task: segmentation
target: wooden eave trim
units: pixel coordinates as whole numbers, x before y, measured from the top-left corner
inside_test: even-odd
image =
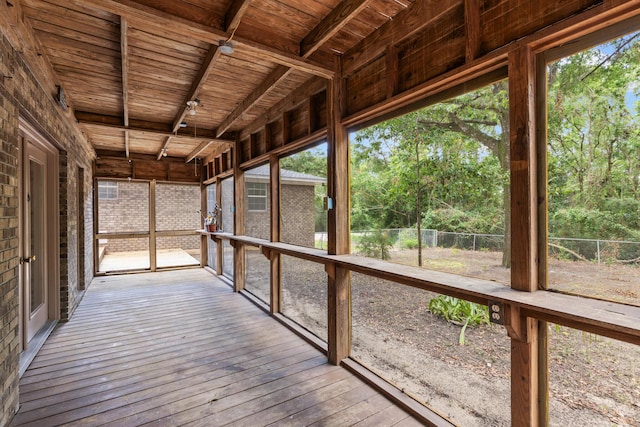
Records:
[[[320,142],[327,139],[327,129],[323,128],[313,133],[274,149],[269,152],[242,163],[240,167],[243,171],[269,162],[270,156],[283,157],[290,153],[295,153],[312,144]]]
[[[274,106],[241,131],[240,136],[240,141],[245,139],[265,125],[276,120],[280,119],[283,112],[289,111],[308,99],[308,97],[321,91],[326,88],[328,80],[316,77],[308,81]]]
[[[328,255],[326,251],[244,236],[239,236],[228,233],[214,233],[216,237],[235,241],[257,247],[265,247],[276,252],[318,263],[333,263],[338,267],[401,284],[447,295],[486,305],[490,300],[519,308],[525,316],[555,323],[639,345],[640,341],[640,307],[544,290],[537,290],[533,292],[519,291],[493,281],[463,276],[416,267],[396,264],[381,260],[352,255]]]
[[[387,46],[396,44],[425,28],[442,15],[459,5],[459,0],[417,0],[413,5],[398,13],[395,17],[384,24],[371,34],[347,51],[342,58],[343,75],[347,77],[361,67],[367,64],[384,53]]]
[[[168,31],[211,44],[218,45],[221,40],[228,40],[231,36],[226,32],[187,20],[135,2],[131,0],[68,0],[74,3],[83,6],[105,11],[127,18],[131,24],[135,23],[136,28],[143,29],[153,28],[157,32],[164,33]],[[270,61],[314,75],[330,79],[333,75],[333,69],[305,59],[293,53],[283,51],[250,39],[238,37],[233,38],[234,49],[264,60]]]
[[[411,89],[343,118],[342,123],[348,128],[360,128],[383,119],[380,118],[389,115],[396,116],[419,108],[426,103],[425,99],[461,85],[477,78],[485,77],[489,80],[493,80],[491,73],[503,73],[505,78],[507,77],[506,68],[510,45],[488,55],[443,74]]]

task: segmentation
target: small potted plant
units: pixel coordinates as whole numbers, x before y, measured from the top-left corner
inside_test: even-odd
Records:
[[[213,232],[218,231],[218,214],[220,210],[219,205],[215,204],[213,211],[209,212],[207,216],[205,218],[204,216],[204,221],[205,227],[208,232]]]

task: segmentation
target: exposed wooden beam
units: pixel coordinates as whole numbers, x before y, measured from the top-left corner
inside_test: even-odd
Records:
[[[471,62],[479,56],[480,52],[480,0],[465,0],[465,18],[466,40],[466,63]]]
[[[187,102],[195,100],[198,96],[210,74],[216,61],[221,54],[216,45],[212,45],[208,51],[204,60],[183,102],[179,113],[174,120],[172,128],[174,132],[178,131],[181,123],[185,118],[187,111]]]
[[[120,21],[121,31],[121,64],[123,108],[123,120],[125,126],[129,126],[128,97],[128,76],[129,64],[128,41],[128,23],[127,18],[121,17]]]
[[[283,66],[278,66],[269,76],[240,103],[236,107],[220,124],[217,131],[220,135],[227,131],[233,124],[239,118],[247,111],[257,104],[271,89],[286,78],[290,73],[290,69]]]
[[[121,33],[120,31],[121,57],[122,101],[123,105],[123,122],[125,126],[129,127],[128,94],[128,76],[129,64],[128,41],[128,22],[125,17],[121,17],[120,21]],[[125,146],[125,152],[127,159],[129,156],[129,147],[130,139],[129,130],[124,130]]]
[[[328,15],[305,37],[301,43],[301,56],[306,59],[324,43],[335,34],[355,16],[368,6],[371,0],[345,0]],[[279,66],[271,72],[269,76],[238,105],[231,114],[226,117],[219,126],[218,131],[221,134],[228,130],[244,113],[252,108],[273,88],[280,82],[286,79],[292,71],[283,66]]]
[[[191,153],[185,157],[185,163],[188,163],[195,158],[211,145],[211,144],[215,142],[214,140],[208,140],[203,142],[197,147]]]
[[[177,131],[187,112],[187,102],[196,99],[208,77],[215,63],[221,54],[216,45],[212,45],[209,50],[191,87],[186,97],[180,112],[174,121],[173,132]],[[237,28],[243,16],[252,0],[234,0],[230,6],[225,17],[225,28],[227,32],[233,33]],[[222,135],[228,127],[223,130],[218,129],[218,134]]]
[[[365,9],[373,0],[343,0],[340,4],[333,9],[310,33],[306,35],[300,44],[300,53],[302,57],[308,57],[323,44],[336,34],[352,19]]]
[[[130,144],[130,138],[129,131],[127,130],[124,131],[125,145],[125,154],[127,158],[130,156],[130,152],[129,148]]]
[[[130,126],[124,126],[122,119],[118,117],[79,111],[75,112],[77,122],[83,127],[106,128],[126,130],[132,133],[139,132],[144,132],[152,134],[185,138],[192,138],[195,140],[201,140],[205,138],[226,142],[232,141],[229,139],[217,138],[215,130],[197,128],[197,138],[194,137],[194,129],[189,127],[185,128],[181,128],[178,132],[174,133],[167,124],[163,123],[145,121],[130,119]]]
[[[282,117],[282,113],[291,109],[308,99],[308,97],[321,91],[327,86],[327,80],[318,77],[314,77],[301,86],[284,99],[251,123],[247,128],[243,129],[240,136],[240,141],[248,138],[250,134],[255,132],[262,127],[269,123]]]
[[[251,3],[251,0],[233,0],[226,13],[225,18],[224,27],[227,32],[231,32],[235,31],[238,27],[243,16],[246,11]]]
[[[425,28],[445,13],[459,5],[459,0],[417,0],[411,6],[397,14],[394,18],[383,25],[376,31],[347,51],[343,56],[343,74],[348,76],[361,67],[382,55],[389,45],[394,45]]]
[[[231,36],[226,32],[187,20],[135,2],[131,0],[68,0],[72,3],[79,5],[109,12],[127,18],[132,26],[142,29],[148,29],[162,33],[170,32],[199,40],[211,44],[219,45],[220,40],[226,40]],[[301,58],[298,54],[299,47],[287,51],[266,45],[257,40],[238,37],[233,38],[234,49],[256,57],[290,67],[314,75],[330,79],[333,75],[333,71],[330,67]]]
[[[165,151],[168,147],[169,143],[171,142],[172,136],[167,136],[162,146],[157,155],[156,160],[160,160],[162,158]]]

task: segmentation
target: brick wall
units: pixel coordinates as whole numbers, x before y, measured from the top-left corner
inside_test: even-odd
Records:
[[[315,209],[314,205],[315,195],[315,187],[311,185],[282,184],[281,195],[282,225],[282,242],[309,247],[315,247]],[[245,231],[248,236],[270,240],[270,191],[267,190],[267,211],[248,211],[248,197],[245,196]],[[223,183],[222,202],[222,214],[224,231],[229,231],[233,224],[230,206],[233,206],[233,194],[232,179],[225,186]]]
[[[118,181],[117,199],[100,199],[98,204],[99,210],[99,231],[106,233],[145,232],[149,231],[149,184],[145,182],[130,182]],[[200,187],[195,185],[157,183],[156,188],[156,230],[168,231],[173,230],[195,230],[201,228],[200,207]],[[106,253],[149,250],[149,239],[108,239],[106,247]],[[156,248],[161,249],[175,248],[190,249],[200,249],[200,243],[198,239],[194,239],[190,236],[158,237]]]
[[[282,241],[286,243],[309,247],[314,247],[315,243],[315,217],[314,202],[315,194],[314,186],[304,185],[287,185],[283,184],[281,189]]]
[[[247,235],[252,237],[270,240],[270,208],[271,204],[269,183],[267,181],[266,186],[267,184],[266,207],[266,211],[249,211],[248,208],[249,205],[248,196],[245,195],[245,207],[247,210],[245,214],[245,231]]]
[[[28,121],[41,131],[44,136],[60,148],[59,162],[60,284],[60,313],[51,314],[65,321],[72,315],[82,296],[78,288],[78,260],[84,255],[78,253],[77,229],[85,226],[85,280],[88,284],[93,274],[92,234],[92,201],[90,188],[92,181],[90,175],[85,176],[85,224],[78,224],[78,212],[77,171],[79,166],[90,173],[94,152],[78,130],[70,127],[62,118],[51,94],[42,89],[21,56],[0,32],[0,74],[11,78],[0,79],[0,199],[0,285],[0,394],[1,402],[0,425],[7,425],[17,409],[18,401],[19,327],[19,305],[18,284],[19,266],[18,193],[19,135],[18,126],[21,112]]]

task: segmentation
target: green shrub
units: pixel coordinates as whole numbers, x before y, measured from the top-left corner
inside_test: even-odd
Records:
[[[392,240],[386,231],[379,230],[374,231],[361,236],[357,246],[359,254],[360,253],[367,257],[386,260],[390,258],[389,251],[392,246]]]
[[[398,239],[398,244],[401,249],[416,249],[418,246],[417,230],[413,229],[404,229],[399,232]]]
[[[462,326],[459,338],[459,344],[464,346],[465,340],[465,333],[466,329],[469,325],[473,326],[489,323],[489,315],[487,306],[444,295],[440,295],[430,300],[429,305],[429,310],[432,314],[443,317],[450,322]]]

